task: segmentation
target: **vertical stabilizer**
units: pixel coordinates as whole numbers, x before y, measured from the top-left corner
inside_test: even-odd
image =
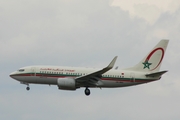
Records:
[[[159,70],[161,66],[162,61],[164,57],[165,53],[169,40],[161,40],[150,52],[150,53],[146,55],[146,56],[143,60],[133,67],[131,68],[127,68],[126,70],[140,71],[143,72],[155,72],[159,71]]]

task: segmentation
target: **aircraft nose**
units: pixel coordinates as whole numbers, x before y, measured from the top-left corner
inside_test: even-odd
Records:
[[[12,78],[14,78],[15,74],[15,72],[12,72],[12,74],[11,72],[9,76]]]

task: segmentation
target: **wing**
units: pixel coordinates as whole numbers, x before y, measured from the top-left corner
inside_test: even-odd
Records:
[[[114,58],[108,66],[100,70],[86,75],[75,78],[76,82],[84,85],[85,86],[97,86],[100,82],[99,83],[101,76],[102,78],[102,74],[106,73],[108,71],[113,68],[114,65],[116,61],[117,57],[116,55]]]

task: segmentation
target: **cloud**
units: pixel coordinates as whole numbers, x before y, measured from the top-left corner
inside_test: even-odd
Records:
[[[162,13],[166,12],[173,13],[177,11],[180,6],[180,2],[177,0],[157,0],[159,1],[153,0],[145,0],[147,1],[139,0],[130,0],[126,1],[120,0],[114,0],[112,4],[114,6],[119,6],[124,10],[128,11],[132,17],[138,17],[142,18],[148,22],[148,23],[152,25],[153,24],[156,22]]]
[[[3,14],[2,18],[4,22],[2,25],[2,44],[3,46],[1,52],[2,58],[8,58],[8,60],[14,59],[16,61],[20,60],[14,56],[23,55],[24,57],[20,62],[27,58],[33,63],[34,60],[31,58],[38,57],[37,59],[41,59],[39,63],[43,61],[43,59],[50,59],[55,57],[55,61],[60,55],[62,59],[66,56],[67,59],[73,59],[80,55],[86,55],[84,59],[87,58],[87,53],[92,52],[98,51],[102,56],[107,56],[105,55],[113,52],[109,51],[105,51],[108,53],[103,52],[107,49],[117,50],[119,47],[122,51],[126,42],[122,39],[125,37],[130,37],[129,42],[133,41],[133,37],[138,36],[144,39],[144,36],[138,33],[135,29],[131,29],[131,27],[142,27],[138,30],[144,31],[146,25],[142,21],[137,19],[131,22],[130,17],[125,12],[120,9],[109,6],[109,1],[103,2],[97,1],[88,2],[76,1],[78,3],[61,1],[57,2],[57,1],[50,3],[43,3],[41,6],[41,2],[30,1],[26,3],[20,1],[12,7],[5,4],[4,12],[10,15]],[[118,52],[111,56],[113,57],[120,53]],[[73,51],[77,54],[69,55]],[[52,3],[57,5],[52,7]],[[11,55],[8,51],[12,51]],[[105,36],[106,33],[109,36]],[[90,59],[93,56],[89,56]],[[7,59],[3,60],[7,62]],[[8,33],[9,35],[5,35]],[[12,49],[5,49],[10,48]]]
[[[0,1],[0,57],[0,74],[1,78],[0,85],[0,113],[2,113],[0,119],[45,119],[92,119],[132,119],[139,120],[143,119],[152,120],[152,119],[159,120],[160,119],[167,120],[171,119],[176,120],[180,117],[178,111],[180,106],[177,104],[180,99],[179,94],[180,88],[178,72],[179,68],[179,48],[180,14],[179,1],[165,1],[160,6],[161,1],[134,1],[127,2],[120,1],[121,7],[116,7],[112,1],[106,0],[97,0],[87,1],[79,0],[75,1],[55,0],[49,1],[35,0],[27,1],[19,0],[17,1]],[[58,90],[56,85],[51,87],[40,85],[31,85],[31,90],[27,92],[25,89],[27,87],[13,80],[9,77],[9,73],[19,68],[24,66],[40,64],[68,66],[103,67],[107,65],[115,55],[119,56],[116,64],[120,69],[132,66],[138,63],[162,38],[170,39],[169,45],[162,65],[162,70],[169,70],[169,72],[163,76],[161,80],[159,81],[137,86],[124,88],[106,89],[91,89],[92,94],[88,97],[84,95],[84,90],[83,88],[73,92]],[[147,12],[152,14],[146,14]]]
[[[157,6],[153,5],[143,4],[135,4],[134,7],[134,11],[137,16],[141,18],[144,18],[147,22],[152,24],[157,20],[160,15],[161,11],[160,10]]]

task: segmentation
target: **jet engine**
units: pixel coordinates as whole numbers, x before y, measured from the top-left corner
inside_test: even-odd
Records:
[[[64,90],[76,90],[76,87],[75,80],[71,78],[59,78],[57,81],[58,88]]]

